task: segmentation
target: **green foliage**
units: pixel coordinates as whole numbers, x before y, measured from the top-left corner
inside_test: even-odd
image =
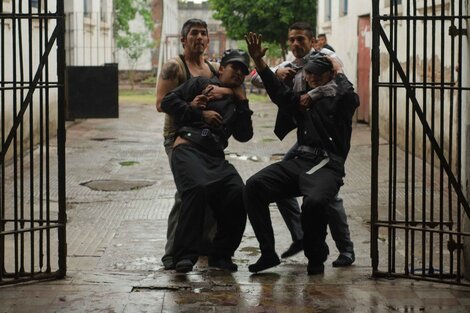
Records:
[[[209,0],[210,6],[214,12],[214,18],[221,20],[223,25],[227,31],[228,36],[233,39],[243,39],[245,34],[251,31],[262,34],[266,42],[276,43],[280,46],[283,57],[287,51],[287,31],[289,26],[295,22],[301,21],[308,22],[314,27],[316,26],[316,14],[317,0],[259,0],[255,1],[249,0]]]
[[[117,48],[123,50],[128,57],[131,63],[135,63],[142,55],[144,51],[153,47],[153,43],[149,35],[153,32],[154,23],[151,14],[151,9],[150,0],[115,0],[115,23],[114,27],[116,44]],[[143,32],[132,32],[129,27],[129,22],[139,17],[139,16],[143,19],[146,30]]]

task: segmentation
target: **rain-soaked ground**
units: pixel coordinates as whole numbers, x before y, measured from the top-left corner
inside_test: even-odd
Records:
[[[161,262],[166,233],[166,219],[172,205],[175,188],[162,143],[161,129],[164,115],[155,113],[154,105],[121,104],[119,119],[84,120],[69,126],[67,137],[67,244],[67,277],[61,280],[0,287],[0,312],[296,312],[470,312],[470,288],[433,283],[399,279],[371,279],[369,216],[370,212],[370,131],[365,125],[355,125],[351,152],[347,164],[347,176],[340,195],[344,198],[356,254],[356,262],[350,268],[333,268],[330,263],[338,256],[333,241],[328,239],[331,253],[323,275],[308,276],[306,272],[306,259],[301,253],[282,262],[279,266],[259,274],[251,274],[246,267],[259,257],[258,244],[248,223],[243,240],[234,258],[239,267],[238,272],[230,273],[207,267],[207,258],[202,257],[192,272],[184,274],[163,270]],[[236,167],[244,179],[282,156],[294,141],[293,133],[284,142],[279,142],[272,132],[275,115],[273,106],[259,99],[251,103],[254,111],[255,137],[248,143],[231,142],[226,156]],[[272,206],[272,218],[276,236],[276,246],[279,254],[289,246],[291,239],[276,207]],[[386,237],[379,247],[381,254],[386,252]],[[11,258],[5,266],[11,266]]]

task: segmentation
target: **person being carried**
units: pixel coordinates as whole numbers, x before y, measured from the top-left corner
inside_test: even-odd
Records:
[[[306,82],[313,91],[313,101],[303,101],[303,97],[312,97],[308,95],[299,93],[282,83],[267,66],[263,59],[267,48],[262,48],[262,36],[250,32],[246,37],[249,52],[263,81],[268,94],[272,102],[277,105],[284,115],[293,118],[297,127],[297,147],[294,158],[273,164],[263,169],[247,180],[244,195],[245,206],[250,221],[260,245],[261,255],[257,262],[249,266],[249,272],[259,272],[280,264],[275,248],[273,231],[269,213],[269,204],[284,198],[303,196],[301,222],[304,235],[303,242],[304,252],[308,260],[307,273],[312,275],[324,272],[324,262],[330,252],[325,241],[328,218],[328,205],[334,198],[343,183],[344,171],[344,163],[349,152],[352,129],[352,117],[359,104],[358,96],[342,73],[334,73],[341,70],[337,61],[334,69],[330,59],[323,56],[311,58],[304,67]]]
[[[206,61],[204,54],[210,41],[206,22],[199,19],[189,19],[183,25],[181,31],[181,42],[183,46],[183,54],[168,60],[163,66],[157,82],[156,91],[157,89],[156,106],[158,112],[162,112],[161,103],[165,95],[192,77],[200,77],[210,78],[216,76],[219,64]],[[173,254],[173,243],[176,229],[181,200],[179,193],[175,192],[175,201],[168,217],[167,232],[167,242],[165,246],[165,252],[162,258],[162,262],[165,270],[169,270],[174,269]],[[169,115],[165,113],[165,120],[163,130],[165,150],[169,160],[171,160],[176,129],[173,118]],[[215,232],[215,220],[208,211],[205,215],[205,224],[203,238],[203,242],[200,253],[205,255],[210,247],[213,236]],[[208,92],[208,96],[215,97],[222,97],[226,94],[232,94],[232,89],[213,86]]]
[[[305,80],[303,68],[312,56],[321,53],[329,56],[337,61],[342,66],[341,62],[335,53],[327,49],[316,50],[312,48],[315,44],[316,40],[312,29],[309,23],[303,22],[296,22],[289,27],[288,34],[289,47],[295,58],[293,61],[287,61],[280,64],[272,69],[276,76],[296,92],[303,93],[307,92],[310,97],[306,95],[302,97],[302,101],[307,105],[315,96],[315,91],[310,89]],[[345,210],[342,199],[337,195],[329,205],[328,224],[337,248],[340,254],[333,263],[333,267],[339,267],[350,266],[355,260],[354,245],[350,237],[349,227]],[[296,254],[302,251],[303,247],[302,243],[303,233],[301,225],[301,212],[297,198],[288,198],[277,201],[277,206],[290,232],[292,239],[292,243],[288,249],[280,255],[283,259]],[[285,116],[282,110],[278,110],[274,132],[281,141],[292,130],[296,127],[295,122],[290,115]],[[295,157],[294,153],[298,147],[297,143],[284,155],[284,161]],[[262,85],[262,81],[259,75],[252,76],[252,84],[258,86]]]
[[[176,134],[171,161],[171,167],[178,192],[181,196],[181,206],[174,239],[173,254],[176,271],[185,273],[191,271],[198,258],[204,223],[205,208],[209,206],[214,212],[217,223],[217,229],[208,258],[209,266],[234,271],[238,269],[231,257],[240,244],[246,223],[246,214],[243,202],[243,192],[244,184],[236,169],[225,159],[224,150],[227,146],[229,137],[233,135],[236,140],[243,142],[249,141],[253,137],[252,114],[242,85],[249,66],[249,57],[247,53],[237,49],[224,51],[217,77],[210,78],[196,77],[190,79],[164,97],[161,104],[162,110],[173,117],[176,125]],[[233,94],[225,96],[220,99],[206,95],[214,86],[225,87],[233,89]]]

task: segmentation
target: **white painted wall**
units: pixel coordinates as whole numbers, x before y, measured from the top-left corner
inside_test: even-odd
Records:
[[[317,34],[323,33],[327,34],[328,42],[334,49],[343,62],[345,73],[355,86],[357,82],[357,62],[358,40],[357,34],[358,30],[358,17],[364,15],[369,15],[372,9],[371,4],[371,0],[349,0],[348,14],[342,17],[340,11],[340,1],[332,0],[318,0],[317,15]],[[331,20],[327,20],[327,1],[331,2]],[[372,40],[371,34],[365,34],[366,38],[370,38],[370,44]]]

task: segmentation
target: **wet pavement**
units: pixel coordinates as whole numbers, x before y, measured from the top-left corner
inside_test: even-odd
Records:
[[[301,253],[286,260],[271,270],[253,276],[246,267],[259,257],[257,241],[249,224],[234,258],[239,267],[239,272],[229,273],[208,267],[206,258],[202,257],[192,272],[184,274],[163,270],[160,260],[164,250],[166,231],[166,219],[172,205],[175,188],[162,143],[163,115],[156,112],[153,105],[120,103],[120,119],[93,119],[76,122],[67,129],[67,240],[68,246],[67,277],[61,280],[0,287],[0,312],[297,312],[470,312],[470,288],[407,280],[372,279],[371,275],[369,218],[370,212],[370,131],[366,125],[354,125],[351,153],[346,164],[347,174],[341,193],[345,204],[356,253],[356,262],[350,268],[333,268],[330,263],[338,256],[332,240],[328,238],[331,253],[323,275],[306,276],[306,259]],[[226,156],[237,168],[244,179],[282,156],[295,141],[293,133],[281,143],[272,132],[276,110],[266,101],[258,100],[251,103],[254,112],[255,136],[248,144],[231,141]],[[276,207],[272,206],[271,213],[276,235],[276,247],[279,253],[286,250],[292,240]],[[384,242],[381,251],[387,249]]]

